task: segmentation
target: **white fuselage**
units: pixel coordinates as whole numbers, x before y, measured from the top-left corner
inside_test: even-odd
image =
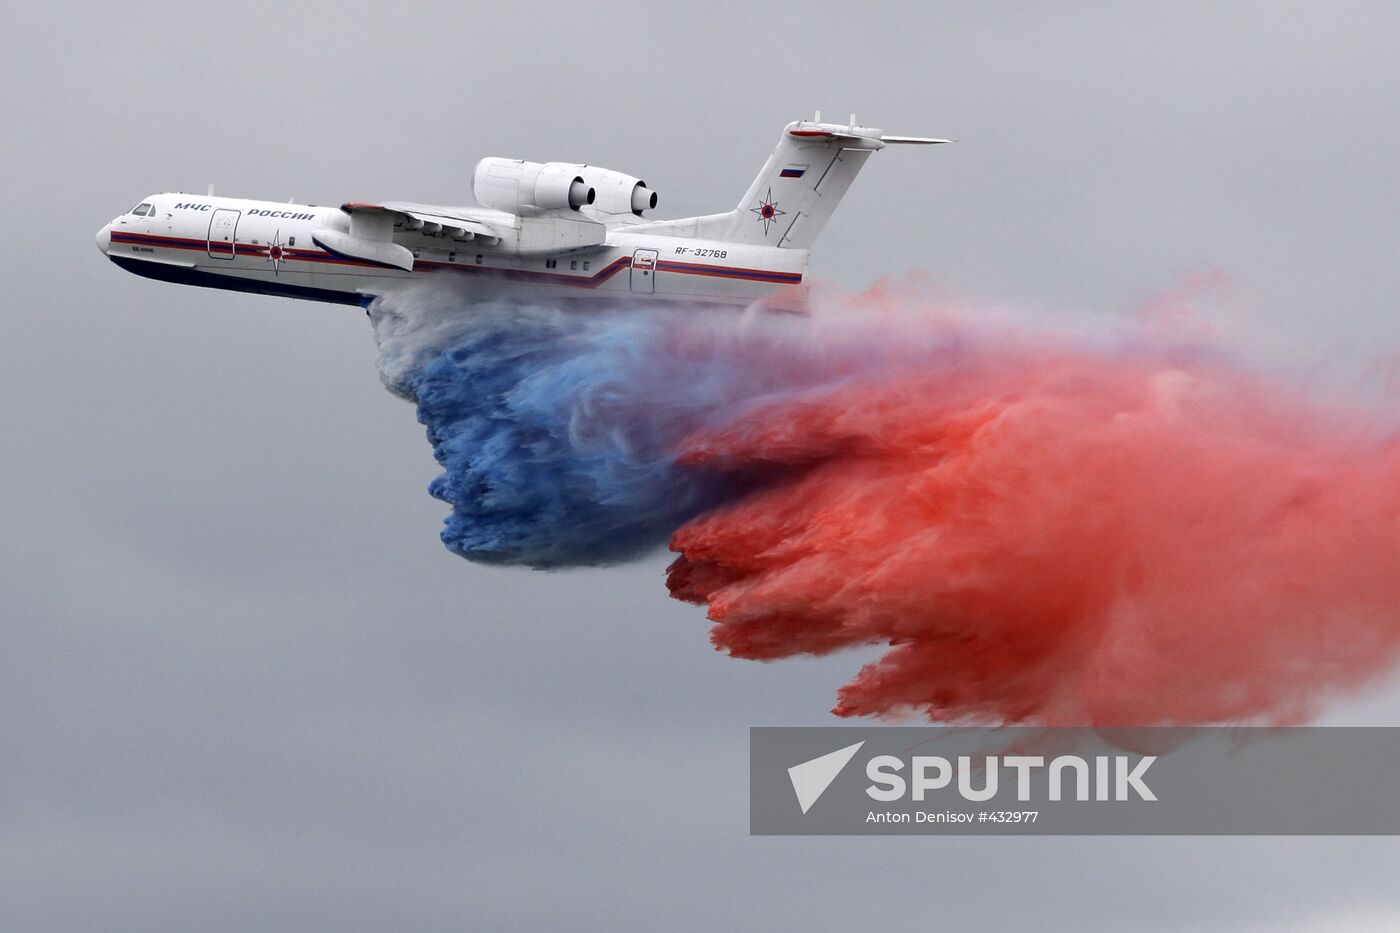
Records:
[[[146,277],[208,287],[363,305],[396,284],[442,273],[544,296],[639,296],[732,304],[764,298],[801,283],[809,251],[684,237],[673,231],[655,233],[610,226],[603,245],[554,255],[524,256],[499,245],[434,235],[407,227],[395,227],[392,240],[413,252],[412,271],[332,252],[313,241],[313,230],[349,229],[349,215],[341,208],[169,193],[146,198],[141,215],[132,212],[116,218],[97,234],[98,247],[116,264]]]

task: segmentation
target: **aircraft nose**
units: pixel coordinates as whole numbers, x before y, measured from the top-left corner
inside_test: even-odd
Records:
[[[110,244],[111,224],[106,224],[96,233],[96,243],[100,253],[107,254]]]

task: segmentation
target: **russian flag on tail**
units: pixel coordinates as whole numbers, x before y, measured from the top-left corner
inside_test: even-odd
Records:
[[[805,174],[806,166],[802,165],[789,165],[780,172],[780,178],[800,178]]]

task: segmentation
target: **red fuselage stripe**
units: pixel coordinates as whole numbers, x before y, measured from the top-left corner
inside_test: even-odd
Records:
[[[430,270],[450,270],[491,275],[513,281],[544,281],[553,284],[577,287],[597,287],[631,264],[631,257],[623,256],[592,275],[583,276],[490,267],[426,260],[415,261],[415,269]],[[717,266],[660,259],[656,266],[659,271],[702,276],[732,278],[777,283],[801,283],[802,273]],[[211,245],[207,239],[199,239],[113,231],[110,240],[115,243],[129,243],[158,247],[206,252]],[[283,258],[289,260],[371,268],[379,268],[377,264],[334,255],[325,251],[284,247]],[[241,243],[233,244],[214,242],[214,251],[267,258],[270,245]]]

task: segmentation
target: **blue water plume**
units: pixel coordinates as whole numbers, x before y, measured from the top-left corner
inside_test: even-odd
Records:
[[[380,375],[391,390],[414,402],[443,473],[432,482],[429,493],[452,506],[440,535],[448,548],[469,560],[540,567],[604,564],[624,560],[665,542],[671,530],[724,495],[715,478],[676,467],[673,451],[678,441],[712,416],[764,391],[765,375],[738,371],[725,345],[742,338],[741,311],[637,305],[576,308],[501,298],[482,301],[445,286],[421,286],[379,298],[369,309],[378,345]]]

